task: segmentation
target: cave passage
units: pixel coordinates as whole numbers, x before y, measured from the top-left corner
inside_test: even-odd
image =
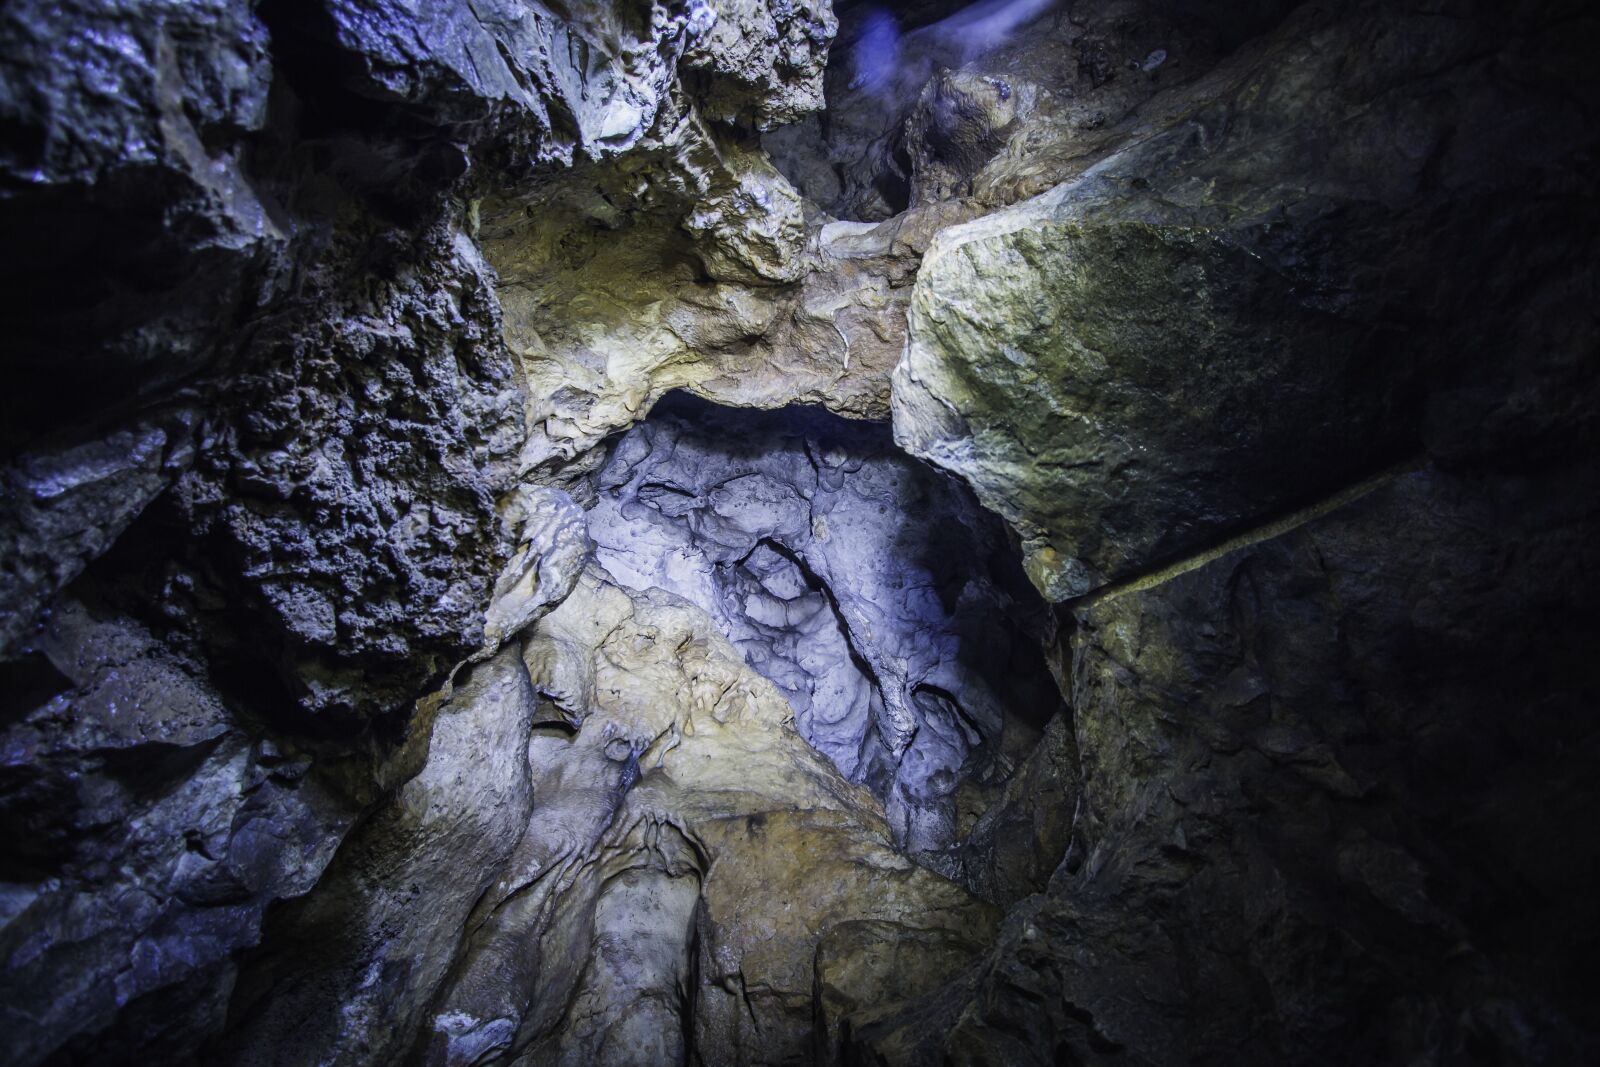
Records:
[[[1051,614],[1024,576],[1011,536],[962,483],[897,449],[887,427],[801,406],[769,411],[730,409],[677,392],[664,399],[647,419],[618,438],[594,482],[599,498],[588,519],[598,561],[625,587],[666,589],[705,609],[753,668],[776,684],[791,704],[799,733],[851,780],[866,785],[884,805],[900,846],[940,870],[959,873],[949,856],[991,800],[979,783],[1026,756],[1063,704],[1040,651],[1051,632]]]

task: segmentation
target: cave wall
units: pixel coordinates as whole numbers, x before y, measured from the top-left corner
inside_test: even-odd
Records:
[[[898,452],[883,427],[846,421],[814,408],[745,414],[673,397],[618,440],[594,481],[598,500],[588,517],[598,562],[620,582],[634,589],[664,588],[707,611],[751,666],[784,692],[800,735],[851,780],[866,785],[883,804],[899,846],[926,866],[1009,900],[1039,887],[1054,858],[1030,872],[996,871],[995,841],[978,828],[1006,777],[1031,753],[1062,704],[1042,649],[1055,640],[1054,620],[1019,569],[1006,527],[978,505],[963,484]],[[1037,841],[1006,841],[1007,853],[1059,854],[1065,823],[1045,819]]]
[[[485,188],[619,155],[653,130],[669,140],[704,107],[721,122],[766,124],[813,105],[832,17],[805,5],[743,5],[718,29],[706,5],[600,7],[565,18],[524,3],[431,5],[364,3],[132,1],[6,5],[0,64],[0,232],[5,233],[8,355],[0,592],[9,698],[4,729],[5,916],[7,1058],[17,1062],[187,1055],[224,1023],[240,951],[257,942],[266,908],[312,888],[347,832],[425,767],[438,699],[416,706],[453,668],[550,606],[548,508],[522,498],[525,383],[506,342],[494,275],[473,235]]]
[[[1103,2],[873,5],[780,0],[393,3],[389,0],[20,0],[0,10],[0,207],[10,387],[0,402],[0,822],[3,1063],[1565,1063],[1595,1060],[1593,775],[1596,338],[1596,18],[1580,4]]]

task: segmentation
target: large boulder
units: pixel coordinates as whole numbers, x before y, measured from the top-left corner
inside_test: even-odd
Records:
[[[1130,140],[1077,177],[1026,203],[939,234],[926,254],[911,305],[909,344],[892,382],[897,439],[911,451],[958,473],[1024,536],[1029,572],[1040,589],[1057,601],[1143,572],[1302,503],[1423,446],[1462,451],[1593,430],[1569,418],[1541,419],[1596,391],[1578,336],[1556,336],[1539,306],[1563,306],[1595,284],[1553,267],[1576,259],[1597,224],[1566,162],[1595,142],[1578,106],[1546,106],[1586,53],[1551,5],[1525,4],[1504,36],[1486,20],[1440,26],[1436,17],[1371,3],[1337,18],[1306,8],[1277,33],[1246,47],[1193,85],[1150,100]],[[1494,444],[1462,440],[1476,433],[1504,435]],[[1514,138],[1502,116],[1522,117]]]

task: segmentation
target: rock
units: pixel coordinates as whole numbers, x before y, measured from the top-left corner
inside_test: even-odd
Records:
[[[1161,90],[1200,77],[1218,61],[1218,49],[1204,20],[1186,12],[1176,20],[1153,4],[1053,4],[1024,0],[1015,3],[929,4],[894,14],[874,5],[854,5],[842,12],[835,61],[829,68],[827,122],[813,131],[773,131],[762,138],[781,171],[824,211],[840,219],[881,220],[928,202],[958,197],[988,211],[1043,192],[1074,176],[1137,131],[1140,108]],[[1128,72],[1124,60],[1159,48],[1169,53],[1159,72]],[[831,166],[816,167],[819,156]]]
[[[895,922],[860,921],[837,924],[818,946],[815,963],[820,1057],[825,1062],[838,1062],[848,1051],[847,1038],[858,1011],[885,1008],[929,994],[967,966],[983,945],[972,939],[970,932],[919,929]]]
[[[1596,413],[1593,16],[1562,0],[1510,5],[1099,0],[845,4],[841,30],[821,0],[702,0],[543,6],[514,0],[16,1],[0,11],[0,207],[9,373],[0,416],[0,997],[9,1063],[537,1064],[1587,1062],[1600,1059],[1584,979],[1595,940],[1592,719]]]
[[[0,547],[7,564],[0,577],[0,655],[5,655],[30,634],[42,609],[91,562],[107,550],[141,512],[193,458],[195,411],[179,409],[162,418],[151,418],[102,439],[59,448],[44,447],[17,457],[13,466],[0,473],[5,483],[4,503],[0,505]]]
[[[47,434],[84,448],[101,419],[128,417],[137,406],[165,399],[176,385],[211,365],[240,308],[253,306],[289,239],[245,171],[246,140],[266,125],[271,69],[266,28],[244,0],[75,0],[66,4],[25,1],[7,6],[0,59],[0,118],[9,132],[0,151],[0,228],[6,235],[8,386],[0,412],[6,456]],[[64,389],[60,372],[70,366],[73,387]]]
[[[330,0],[326,18],[339,49],[360,62],[360,75],[349,83],[358,94],[416,111],[435,125],[477,123],[488,127],[504,164],[521,173],[534,164],[610,158],[632,149],[663,121],[669,126],[682,110],[680,77],[697,83],[701,111],[711,119],[769,124],[818,108],[821,67],[834,26],[824,4],[770,4],[763,0],[734,3],[648,4],[640,11],[627,4],[596,4],[561,15],[518,0],[444,4],[421,14],[407,6],[356,0]]]
[[[1593,583],[1593,493],[1550,492],[1590,485],[1594,476],[1569,468],[1489,477],[1422,469],[1394,476],[1355,501],[1150,584],[1091,598],[1077,612],[1072,685],[1084,799],[1070,851],[1046,894],[1013,910],[974,987],[955,984],[934,998],[939,1032],[931,1034],[929,1011],[888,1013],[855,1033],[888,1062],[928,1062],[942,1057],[1021,1063],[1137,1061],[1167,1063],[1224,1057],[1247,1063],[1450,1058],[1469,1048],[1513,1062],[1588,1058],[1595,1045],[1567,971],[1596,922],[1582,892],[1600,857],[1574,820],[1597,737],[1579,713],[1592,628],[1572,613]]]
[[[7,564],[0,578],[0,655],[12,656],[54,596],[104,550],[189,460],[199,405],[173,391],[214,366],[239,314],[270,292],[289,239],[245,171],[246,141],[265,125],[271,73],[266,30],[247,3],[231,0],[38,3],[27,0],[0,14],[0,123],[9,131],[0,148],[0,227],[8,252],[0,272],[6,291],[7,387],[0,402],[0,482],[0,547]]]
[[[896,372],[896,438],[911,451],[963,475],[1023,535],[1030,578],[1051,599],[1063,600],[1189,551],[1245,522],[1301,502],[1309,487],[1334,485],[1391,457],[1408,442],[1395,410],[1408,386],[1405,364],[1387,358],[1374,329],[1339,319],[1294,296],[1303,284],[1235,240],[1201,228],[1104,222],[1039,224],[947,253],[939,241],[959,241],[959,232],[942,234],[918,278],[908,354]],[[1004,424],[984,418],[995,407],[1006,411]]]
[[[993,914],[964,891],[895,855],[880,810],[861,789],[848,785],[792,728],[788,706],[771,685],[749,670],[704,613],[660,591],[624,596],[614,586],[596,585],[572,598],[540,625],[606,635],[596,651],[595,688],[601,699],[580,730],[631,738],[640,773],[613,823],[610,848],[656,850],[678,878],[696,869],[700,896],[692,939],[681,944],[699,984],[692,998],[693,1048],[719,1062],[808,1063],[814,982],[812,962],[821,939],[838,924],[866,920],[926,930],[955,942],[959,930],[984,930]],[[616,610],[631,601],[632,622],[616,625]]]
[[[931,945],[946,969],[972,956],[995,920],[993,908],[894,853],[882,811],[866,792],[849,784],[796,734],[779,692],[749,669],[702,611],[660,590],[629,594],[591,568],[561,603],[488,661],[474,665],[433,712],[424,768],[351,835],[314,891],[273,915],[264,944],[240,973],[228,1009],[229,1025],[205,1053],[242,1062],[374,1062],[414,1055],[429,1063],[682,1062],[690,1046],[726,1061],[800,1063],[809,1058],[814,955],[840,923],[878,930],[880,941],[832,939],[849,995],[872,1000],[877,986],[904,990],[907,979],[871,964],[872,947],[901,929]],[[796,906],[821,894],[830,901],[821,909]]]
[[[521,463],[544,478],[573,478],[603,438],[636,422],[665,394],[680,387],[723,403],[774,408],[796,402],[818,403],[853,416],[885,417],[888,410],[888,373],[903,346],[905,300],[924,236],[911,224],[887,227],[880,240],[847,248],[820,240],[817,227],[805,221],[795,190],[756,154],[691,125],[676,140],[630,157],[626,167],[581,173],[517,197],[487,200],[482,209],[483,250],[499,276],[507,340],[528,381],[526,418],[532,430]]]
[[[1017,122],[1018,99],[1009,81],[998,77],[955,72],[944,69],[927,82],[906,125],[905,150],[911,161],[911,203],[948,198],[964,193],[970,194],[972,178],[1000,151]]]
[[[314,317],[290,315],[257,335],[253,369],[238,375],[221,407],[216,430],[175,490],[178,514],[197,540],[198,562],[209,569],[226,560],[218,580],[231,612],[247,616],[233,627],[262,627],[284,686],[303,714],[331,720],[327,730],[406,708],[426,686],[483,645],[483,610],[513,546],[495,507],[496,493],[510,489],[520,415],[512,369],[503,357],[486,269],[467,238],[443,221],[396,248],[393,234],[371,233],[349,253],[377,257],[358,287],[330,262]]]
[[[534,699],[527,672],[515,648],[471,668],[433,718],[424,767],[348,839],[315,891],[274,916],[265,947],[240,974],[228,1012],[234,1025],[213,1051],[239,1064],[360,1063],[391,1061],[406,1051],[421,1014],[446,975],[473,904],[490,885],[526,827],[534,799],[528,754]]]
[[[1245,48],[1184,95],[1183,113],[1156,106],[1138,138],[1050,194],[938,235],[926,255],[913,299],[908,350],[895,372],[893,399],[898,439],[908,450],[958,472],[1022,533],[1035,585],[1057,601],[1141,572],[1302,503],[1416,447],[1427,398],[1500,387],[1504,364],[1457,358],[1468,323],[1491,314],[1503,259],[1478,240],[1484,199],[1509,196],[1508,181],[1542,187],[1561,200],[1569,183],[1560,160],[1588,136],[1570,115],[1546,114],[1537,147],[1523,153],[1514,175],[1474,164],[1500,151],[1492,115],[1528,108],[1523,89],[1466,92],[1439,107],[1408,71],[1517,65],[1537,84],[1559,77],[1566,55],[1531,52],[1530,37],[1482,53],[1466,25],[1440,34],[1433,22],[1377,6],[1340,21],[1319,21],[1307,12],[1273,38]],[[1518,232],[1562,241],[1570,216],[1519,206]],[[1392,45],[1350,80],[1340,57],[1370,38]],[[1532,357],[1553,365],[1547,384],[1573,383],[1573,355]],[[1465,285],[1440,290],[1436,263],[1462,263]],[[1436,173],[1429,146],[1448,153],[1453,167]],[[1312,101],[1323,101],[1316,124],[1303,121]],[[1342,147],[1331,169],[1324,151],[1330,140]]]
[[[708,119],[763,130],[794,121],[823,108],[822,78],[829,47],[837,28],[830,4],[816,0],[718,0],[689,7],[708,24],[686,51],[684,64],[707,82],[698,98],[699,111]]]
[[[850,779],[867,785],[884,804],[899,843],[924,862],[953,873],[948,850],[957,844],[957,790],[965,780],[1009,759],[1023,759],[1061,701],[1037,651],[1052,625],[1015,566],[1006,532],[957,484],[892,449],[883,431],[818,412],[742,413],[684,400],[663,405],[646,423],[623,437],[595,481],[599,499],[588,520],[600,564],[632,590],[661,588],[684,597],[707,611],[752,666],[784,692],[801,735]]]
[[[43,699],[0,732],[0,822],[9,841],[2,879],[7,887],[0,937],[6,967],[8,1047],[15,1062],[38,1062],[49,1056],[135,1056],[149,1048],[175,1055],[192,1048],[219,1022],[237,951],[257,941],[267,905],[313,886],[357,812],[334,780],[308,771],[309,755],[244,729],[213,685],[134,621],[69,600],[59,604],[37,645],[54,669]]]
[[[485,615],[485,646],[471,658],[478,662],[494,654],[509,639],[515,636],[567,598],[589,561],[594,547],[587,534],[585,515],[568,494],[554,488],[520,487],[504,509],[509,519],[521,528],[517,552],[496,583],[494,596]]]

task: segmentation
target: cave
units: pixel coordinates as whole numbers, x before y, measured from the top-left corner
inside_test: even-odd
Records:
[[[7,388],[0,403],[0,1066],[375,1067],[946,1065],[1536,1067],[1600,1062],[1600,841],[1588,823],[1600,803],[1600,343],[1599,15],[1573,1],[1193,0],[14,0],[0,8],[0,209]]]

